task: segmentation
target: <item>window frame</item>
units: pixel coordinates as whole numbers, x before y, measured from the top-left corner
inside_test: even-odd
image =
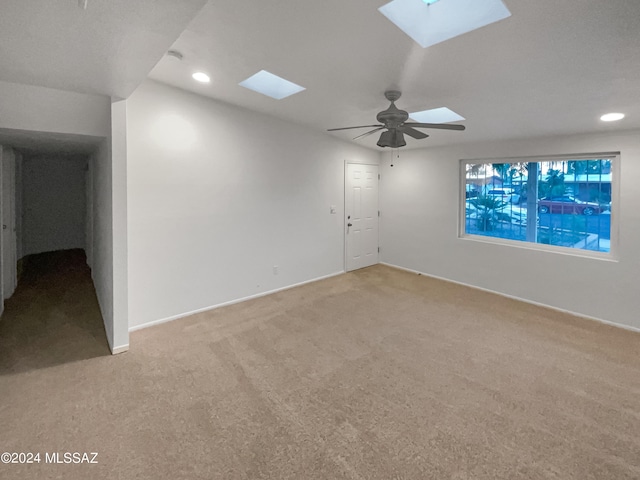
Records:
[[[621,156],[620,152],[599,152],[595,153],[538,155],[534,156],[514,157],[496,157],[465,159],[460,159],[459,166],[458,225],[458,239],[468,241],[513,247],[559,254],[618,262],[618,254],[620,195],[620,170]],[[610,225],[610,252],[604,252],[574,248],[569,247],[502,238],[485,235],[478,235],[466,232],[466,202],[467,174],[466,167],[470,164],[521,163],[539,162],[555,162],[588,160],[603,159],[611,160],[611,202]]]

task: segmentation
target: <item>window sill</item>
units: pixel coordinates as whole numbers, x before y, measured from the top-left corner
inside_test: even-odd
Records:
[[[468,234],[464,233],[459,235],[459,240],[510,247],[556,254],[572,256],[616,263],[619,261],[615,252],[604,252],[576,249],[565,247],[536,243],[518,241],[493,237],[487,237],[479,235]]]

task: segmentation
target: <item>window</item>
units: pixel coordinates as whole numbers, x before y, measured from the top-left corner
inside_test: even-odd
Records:
[[[598,155],[586,157],[549,157],[542,159],[516,159],[509,161],[462,161],[462,174],[464,181],[464,207],[461,220],[461,235],[487,237],[507,242],[516,241],[585,251],[610,253],[611,246],[612,182],[618,159],[617,154]]]

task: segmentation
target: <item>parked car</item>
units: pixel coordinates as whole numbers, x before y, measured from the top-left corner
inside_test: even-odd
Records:
[[[520,194],[515,193],[514,189],[510,188],[492,188],[487,191],[486,195],[494,198],[498,198],[507,203],[519,203],[520,199]]]
[[[588,215],[598,214],[602,212],[600,205],[596,203],[582,201],[570,195],[564,195],[547,198],[543,198],[538,201],[538,211],[541,213],[579,214]]]

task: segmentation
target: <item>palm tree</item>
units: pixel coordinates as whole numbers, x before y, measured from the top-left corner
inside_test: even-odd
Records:
[[[504,183],[505,183],[510,169],[510,164],[508,163],[494,163],[496,164],[492,164],[492,167],[495,172],[499,175],[503,182]]]
[[[559,170],[555,169],[551,169],[547,171],[547,176],[545,182],[540,184],[540,189],[541,197],[549,197],[560,196],[565,193],[564,174]]]
[[[499,199],[485,195],[481,195],[473,199],[468,202],[476,208],[477,228],[482,231],[488,231],[493,230],[496,223],[500,221],[511,221],[510,216],[502,212],[502,211],[508,204]]]

